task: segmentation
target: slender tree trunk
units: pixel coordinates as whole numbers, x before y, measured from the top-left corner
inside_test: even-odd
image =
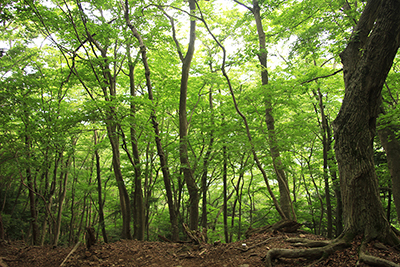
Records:
[[[32,176],[31,168],[28,166],[26,170],[26,176],[27,184],[29,188],[28,192],[29,196],[30,210],[31,218],[30,222],[32,230],[32,241],[33,245],[38,245],[39,243],[39,231],[37,223],[37,216],[36,205],[33,179]],[[30,138],[27,134],[26,139],[26,143],[28,151],[27,153],[28,161],[28,165],[29,163],[31,145]]]
[[[344,72],[345,94],[340,111],[333,125],[335,136],[335,150],[338,163],[344,211],[344,237],[351,237],[358,234],[363,234],[366,240],[377,239],[391,245],[396,245],[400,243],[391,229],[386,219],[379,195],[377,178],[374,167],[373,152],[373,140],[375,136],[376,122],[381,102],[381,92],[383,84],[391,67],[400,44],[400,2],[396,0],[369,0],[361,16],[348,45],[341,55]]]
[[[201,180],[203,197],[202,198],[202,224],[203,228],[207,229],[207,193],[208,187],[207,185],[208,167],[213,146],[214,140],[214,119],[213,106],[212,87],[210,88],[209,97],[209,104],[211,112],[211,126],[212,128],[209,135],[210,135],[209,145],[208,146],[207,151],[204,158],[203,165],[203,172]]]
[[[329,149],[328,130],[328,123],[325,114],[322,93],[318,87],[318,96],[320,112],[321,120],[322,135],[323,151],[323,173],[325,188],[325,196],[327,212],[327,237],[332,239],[333,235],[332,212],[332,208],[330,196],[330,192],[328,166],[328,153]]]
[[[68,170],[71,164],[71,159],[73,151],[68,156],[63,170],[61,171],[60,178],[59,194],[58,199],[58,207],[57,218],[55,226],[54,235],[54,241],[52,245],[57,246],[59,240],[61,225],[62,216],[64,201],[66,196],[68,179],[69,174],[69,170]],[[78,140],[79,139],[75,137],[71,140],[72,144],[72,147],[75,147]]]
[[[281,159],[275,129],[275,122],[272,113],[272,106],[271,99],[265,98],[265,106],[266,104],[265,115],[268,131],[268,141],[274,168],[277,178],[279,187],[280,199],[280,205],[283,212],[288,219],[296,220],[296,216],[292,204],[288,182]],[[262,23],[259,4],[258,0],[252,0],[253,6],[251,10],[254,16],[257,28],[260,51],[258,55],[259,61],[261,65],[261,74],[262,86],[265,87],[268,85],[267,56],[265,34]]]
[[[42,232],[41,245],[43,246],[44,244],[47,231],[46,230],[49,218],[49,215],[52,220],[52,223],[55,224],[55,222],[53,219],[53,214],[51,214],[51,209],[53,202],[53,197],[55,192],[58,168],[60,164],[60,160],[62,162],[63,155],[63,151],[59,151],[55,153],[55,160],[53,172],[53,176],[51,184],[49,189],[45,191],[45,197],[47,202],[43,204],[46,206],[45,211],[45,216],[44,221],[42,227]],[[47,184],[46,182],[46,187],[48,187]],[[51,237],[50,240],[52,240]]]
[[[144,207],[142,185],[140,163],[138,143],[136,136],[136,125],[132,124],[130,128],[131,139],[131,143],[135,176],[134,185],[133,210],[134,220],[134,233],[133,238],[140,240],[144,240],[145,230],[145,212]],[[130,84],[130,93],[133,98],[136,95],[134,75],[135,64],[132,60],[130,53],[130,48],[129,43],[127,48],[128,54],[129,74]],[[135,118],[136,111],[136,107],[132,100],[130,108],[133,119]]]
[[[104,242],[108,244],[108,239],[105,227],[105,221],[103,208],[102,189],[101,176],[100,157],[98,149],[96,148],[94,152],[95,153],[96,165],[96,172],[97,186],[98,196],[99,216],[99,222],[101,229],[103,237]],[[98,142],[98,134],[96,130],[94,132],[94,143],[95,147],[97,146]]]
[[[396,137],[395,131],[391,129],[390,125],[385,127],[385,128],[378,130],[378,135],[380,139],[382,145],[385,150],[387,158],[388,167],[390,172],[392,184],[392,191],[399,223],[400,221],[400,163],[400,143]]]
[[[174,241],[178,240],[179,236],[178,219],[171,187],[171,181],[170,176],[169,169],[163,148],[161,142],[159,127],[157,120],[156,114],[153,108],[151,115],[151,119],[152,125],[154,129],[155,135],[155,139],[157,150],[159,156],[164,182],[166,192],[170,218],[171,228],[171,239]],[[150,77],[151,72],[148,64],[147,57],[146,47],[141,36],[135,27],[131,23],[129,17],[129,9],[128,0],[125,0],[125,5],[123,5],[124,11],[125,20],[127,25],[136,39],[137,39],[139,43],[141,56],[143,64],[145,69],[146,87],[147,87],[149,100],[153,102],[154,101],[152,87]]]
[[[227,157],[226,146],[223,146],[223,216],[224,230],[225,242],[228,243],[229,243],[229,239],[228,220],[228,213],[227,208],[228,204],[228,200],[227,196],[228,192],[227,187]]]
[[[179,115],[179,125],[180,147],[180,155],[181,167],[188,191],[189,195],[189,226],[191,230],[196,230],[198,227],[198,219],[199,215],[198,206],[199,201],[198,188],[193,175],[193,171],[190,165],[188,151],[188,136],[187,105],[187,97],[189,73],[190,67],[194,52],[195,39],[196,35],[195,33],[196,23],[194,19],[190,18],[190,28],[189,45],[187,53],[183,60],[180,90]],[[195,0],[189,0],[190,13],[193,14],[196,8]]]
[[[115,178],[116,179],[119,192],[120,204],[122,215],[123,221],[121,237],[123,239],[131,239],[130,224],[131,217],[130,210],[130,202],[129,197],[122,174],[121,170],[119,145],[118,136],[115,125],[107,125],[107,131],[108,135],[112,148],[112,162]]]
[[[0,240],[4,240],[5,238],[5,232],[2,218],[1,213],[0,211]]]
[[[328,144],[328,162],[329,170],[333,185],[334,193],[335,191],[336,204],[336,208],[335,215],[336,213],[335,224],[336,228],[335,231],[335,235],[338,236],[343,232],[343,207],[341,194],[339,181],[337,177],[337,171],[336,173],[337,165],[334,156],[331,152],[332,150],[332,131],[330,126],[329,128],[329,123],[327,124]]]

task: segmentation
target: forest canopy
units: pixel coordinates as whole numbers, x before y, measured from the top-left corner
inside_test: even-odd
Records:
[[[358,131],[371,134],[365,147],[371,145],[371,175],[385,220],[396,228],[400,226],[400,183],[399,108],[400,58],[397,52],[399,39],[393,46],[391,63],[375,65],[383,82],[367,86],[378,79],[356,81],[358,65],[378,54],[369,38],[382,29],[373,27],[384,21],[377,10],[372,16],[378,20],[361,24],[371,4],[382,1],[344,0],[258,0],[248,1],[226,0],[157,0],[18,1],[7,0],[0,4],[0,122],[0,217],[3,227],[0,238],[14,240],[24,239],[31,244],[73,244],[82,239],[87,228],[93,228],[104,243],[121,239],[158,240],[160,236],[174,241],[186,238],[183,223],[193,230],[205,228],[209,242],[220,240],[227,243],[242,239],[247,229],[261,227],[285,219],[297,221],[309,232],[331,238],[338,237],[350,224],[345,185],[348,158],[339,153],[352,144],[343,143],[345,133]],[[367,104],[351,102],[366,108],[369,130],[346,130],[347,110],[343,107],[357,89],[356,84],[371,89]],[[363,136],[356,135],[347,139],[355,142]],[[360,151],[361,171],[364,158]]]

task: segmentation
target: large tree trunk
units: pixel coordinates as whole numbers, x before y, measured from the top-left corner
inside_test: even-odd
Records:
[[[387,243],[395,244],[399,241],[395,237],[386,218],[379,196],[377,178],[374,167],[373,154],[373,140],[375,136],[376,124],[380,103],[382,86],[391,67],[400,43],[400,0],[369,0],[347,47],[340,55],[343,63],[345,87],[345,96],[339,113],[333,124],[335,136],[335,150],[339,168],[340,181],[344,212],[344,234],[348,237],[363,233],[367,240],[377,238]]]

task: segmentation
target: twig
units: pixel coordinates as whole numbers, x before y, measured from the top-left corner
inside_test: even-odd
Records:
[[[70,256],[72,254],[76,251],[79,246],[81,242],[82,241],[79,241],[70,252],[64,260],[60,265],[60,267],[65,265],[64,264]]]

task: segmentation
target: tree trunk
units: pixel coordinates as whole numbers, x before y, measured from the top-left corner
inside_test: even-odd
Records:
[[[400,221],[400,163],[399,165],[400,159],[400,142],[396,138],[395,130],[394,132],[390,126],[386,126],[386,127],[378,131],[378,135],[380,139],[382,145],[385,150],[387,158],[388,167],[390,172],[392,184],[392,191],[396,210],[399,223]]]
[[[33,245],[38,245],[39,241],[39,229],[37,223],[37,214],[36,207],[35,194],[34,190],[35,190],[30,165],[26,169],[26,178],[29,191],[29,197],[30,209],[31,219],[30,219],[32,231],[32,241]],[[31,143],[30,138],[27,133],[26,138],[26,140],[28,163],[29,164],[30,157]]]
[[[176,207],[172,193],[171,186],[171,182],[169,170],[167,162],[163,148],[161,142],[160,133],[156,116],[155,109],[153,109],[151,115],[151,119],[152,125],[154,129],[155,135],[155,140],[158,153],[165,186],[169,211],[171,227],[171,239],[174,241],[178,240],[179,236],[178,220]],[[141,36],[135,27],[131,23],[129,17],[129,8],[128,1],[126,0],[124,7],[124,14],[126,23],[139,43],[142,60],[145,71],[146,85],[148,92],[148,96],[150,101],[154,102],[152,87],[150,77],[151,72],[148,64],[147,57],[146,47]]]
[[[63,206],[66,195],[67,190],[68,174],[68,169],[70,165],[71,155],[70,153],[65,164],[65,166],[61,172],[60,177],[59,193],[58,200],[58,207],[56,223],[54,229],[54,235],[53,246],[57,246],[59,240],[61,225]],[[75,147],[77,140],[77,138],[73,138],[72,143],[72,147]]]
[[[283,212],[288,219],[296,220],[296,216],[292,204],[288,182],[281,159],[277,140],[276,136],[274,118],[272,114],[272,106],[271,99],[267,98],[265,102],[266,107],[265,112],[265,118],[268,130],[268,141],[274,168],[276,174],[279,187],[280,199],[280,206]],[[251,10],[254,16],[257,28],[260,50],[258,56],[261,67],[261,74],[262,86],[265,87],[268,83],[267,59],[266,44],[265,34],[262,23],[259,4],[258,0],[253,0],[253,6]]]
[[[396,0],[369,0],[354,31],[348,46],[341,54],[344,72],[345,94],[340,111],[333,125],[335,136],[335,150],[338,163],[344,212],[344,237],[350,237],[362,233],[367,240],[377,238],[388,244],[396,245],[400,242],[394,235],[386,218],[379,196],[377,177],[374,169],[373,150],[373,140],[375,136],[376,122],[380,105],[382,86],[392,65],[400,43],[400,2]]]
[[[336,228],[335,231],[335,235],[338,236],[343,232],[343,209],[341,193],[340,189],[340,185],[337,177],[336,166],[337,165],[334,157],[330,152],[332,149],[332,131],[330,126],[329,128],[329,123],[327,124],[328,142],[328,155],[330,155],[328,158],[328,162],[329,170],[332,181],[335,194],[336,202],[336,210],[335,215],[336,213],[335,224]]]
[[[328,175],[328,153],[329,149],[328,130],[328,123],[326,118],[325,113],[322,94],[318,87],[318,96],[320,112],[321,120],[322,135],[323,151],[323,173],[325,188],[325,196],[327,212],[327,237],[332,239],[333,234],[332,213],[332,209],[330,195],[330,189]]]
[[[203,172],[201,180],[202,192],[203,196],[202,197],[202,227],[206,229],[208,228],[207,225],[207,192],[208,188],[207,183],[208,171],[208,167],[213,146],[214,140],[214,117],[213,106],[212,87],[210,88],[209,97],[209,103],[211,114],[211,126],[212,128],[209,135],[210,135],[209,145],[208,146],[207,151],[204,157],[203,166]]]
[[[227,193],[228,195],[227,188],[227,159],[226,146],[223,146],[223,218],[224,230],[225,242],[228,243],[229,243],[229,239],[228,222],[228,214],[227,210],[228,202]]]
[[[130,202],[129,197],[122,174],[121,170],[120,161],[120,156],[118,136],[115,125],[107,125],[107,131],[109,139],[111,144],[112,150],[112,162],[115,178],[116,179],[119,192],[120,204],[123,222],[122,228],[121,239],[131,239],[130,224],[131,217],[130,210]]]
[[[190,165],[188,151],[188,133],[187,108],[187,96],[189,72],[192,59],[194,53],[196,21],[190,17],[190,27],[189,46],[186,55],[183,59],[180,89],[179,116],[179,125],[180,147],[180,155],[181,167],[189,194],[189,226],[191,230],[197,230],[199,213],[198,208],[199,199],[198,194],[198,188],[193,175],[193,171]],[[195,0],[189,0],[190,13],[193,14],[196,7]]]
[[[134,233],[133,238],[139,240],[144,240],[145,230],[145,212],[144,207],[141,174],[140,161],[139,154],[138,141],[136,137],[136,125],[132,124],[130,127],[131,139],[131,143],[133,158],[133,164],[135,176],[134,183],[133,209],[134,225]],[[135,97],[136,93],[134,81],[134,73],[135,65],[131,57],[129,43],[127,48],[128,54],[129,74],[130,84],[130,93],[132,97]],[[131,115],[134,119],[136,112],[136,107],[132,100],[130,108],[131,112]]]
[[[105,221],[103,208],[102,191],[101,174],[100,161],[100,157],[98,149],[96,148],[94,152],[95,153],[96,165],[96,172],[97,186],[98,196],[99,216],[99,222],[101,229],[103,237],[104,242],[108,244],[108,238],[106,232],[105,225]],[[96,146],[98,142],[98,134],[96,130],[94,132],[94,145]]]

